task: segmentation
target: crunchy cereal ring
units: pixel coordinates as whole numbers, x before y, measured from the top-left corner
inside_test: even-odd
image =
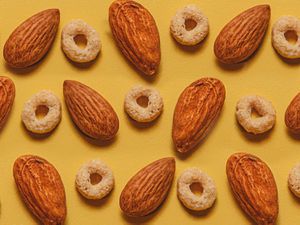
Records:
[[[93,61],[97,56],[101,48],[101,42],[98,34],[94,28],[93,28],[82,20],[77,19],[73,20],[64,27],[62,31],[62,39],[61,37],[62,48],[67,57],[73,61],[81,63]],[[80,48],[76,43],[74,38],[79,35],[84,35],[87,42],[85,48]]]
[[[192,210],[199,211],[207,209],[212,206],[216,199],[217,193],[215,184],[211,177],[197,168],[189,168],[184,170],[178,179],[177,186],[177,193],[180,200],[186,207]],[[196,195],[191,191],[190,186],[195,183],[199,183],[202,186],[203,190],[202,194],[199,196]]]
[[[208,18],[198,9],[196,5],[190,4],[181,9],[176,12],[176,14],[171,21],[170,29],[171,33],[175,39],[175,40],[184,45],[189,45],[187,46],[195,45],[202,41],[207,35],[209,30]],[[192,25],[189,27],[189,23]]]
[[[288,181],[288,185],[290,189],[296,196],[300,198],[300,163],[297,164],[297,165],[292,168],[289,174]]]
[[[82,165],[82,166],[79,170],[76,176],[76,187],[77,189],[85,198],[90,199],[101,199],[110,193],[113,188],[114,184],[114,178],[112,170],[103,162],[99,160],[92,160]],[[96,181],[96,183],[93,183],[93,175],[100,177],[100,181]]]
[[[246,131],[251,133],[258,134],[263,133],[269,130],[274,126],[276,117],[276,113],[274,108],[271,102],[264,98],[259,96],[254,95],[252,96],[246,96],[240,99],[237,104],[236,109],[236,115],[237,119],[240,124]],[[260,117],[256,118],[250,117],[254,109]]]
[[[61,119],[61,104],[59,99],[51,91],[43,90],[38,93],[34,95],[25,103],[21,116],[23,122],[26,128],[30,131],[34,133],[42,134],[47,133],[53,130],[57,126]],[[37,113],[41,108],[45,108],[46,112],[43,118],[38,118]]]
[[[282,16],[277,20],[273,26],[272,33],[272,42],[273,46],[280,55],[286,58],[300,58],[300,37],[299,39],[300,33],[300,21],[297,17],[289,16]],[[297,40],[295,44],[290,43],[286,38],[285,35],[288,31],[290,31],[294,32],[297,36]]]
[[[124,104],[125,110],[131,118],[139,122],[148,122],[152,121],[158,117],[161,113],[163,108],[163,101],[158,91],[152,88],[147,88],[139,85],[134,87],[133,87],[126,95]],[[144,99],[145,100],[144,102],[140,101]]]

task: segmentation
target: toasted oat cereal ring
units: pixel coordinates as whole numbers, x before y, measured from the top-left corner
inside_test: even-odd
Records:
[[[264,98],[259,96],[253,95],[249,95],[251,96],[246,96],[240,99],[237,104],[236,109],[236,115],[237,119],[240,124],[246,131],[251,133],[258,134],[263,133],[269,130],[274,126],[276,117],[276,113],[274,108],[271,102]],[[254,110],[260,116],[256,118],[251,117]]]
[[[209,30],[208,18],[198,9],[196,5],[191,5],[184,6],[184,8],[177,11],[176,14],[171,21],[170,29],[171,33],[175,40],[181,44],[190,46],[195,45],[202,41],[207,35]]]
[[[290,189],[296,196],[300,198],[300,163],[297,164],[297,165],[292,168],[289,174],[288,181],[288,185]]]
[[[42,134],[47,133],[53,130],[57,126],[61,119],[61,104],[59,99],[51,91],[43,90],[38,93],[34,95],[25,103],[21,116],[23,122],[26,128],[30,131],[34,133]],[[39,111],[44,111],[42,117],[38,116]]]
[[[161,113],[163,109],[163,101],[158,91],[152,88],[147,88],[139,85],[134,87],[133,87],[126,95],[124,104],[125,110],[131,118],[139,122],[148,122],[152,121],[158,117]]]
[[[282,16],[277,20],[273,26],[272,33],[272,42],[273,46],[280,55],[286,58],[300,58],[300,37],[299,39],[300,33],[300,19],[296,17],[290,16]],[[297,39],[296,43],[291,43],[287,40],[286,35],[289,31],[297,35]]]
[[[216,199],[217,193],[215,184],[211,177],[197,168],[189,168],[185,169],[178,179],[177,184],[177,193],[178,197],[183,204],[188,208],[192,210],[199,211],[207,209],[212,206]],[[203,190],[200,196],[193,193],[191,189],[191,184],[199,183],[203,189]]]
[[[114,184],[114,178],[112,170],[103,162],[99,160],[91,160],[83,165],[79,170],[76,176],[76,188],[85,198],[90,199],[101,199],[110,193],[113,188]]]
[[[96,30],[82,20],[78,19],[73,20],[64,27],[62,31],[62,39],[61,37],[62,48],[67,57],[73,61],[80,63],[89,62],[96,58],[101,48],[101,43],[100,38]],[[75,38],[82,34],[86,40],[86,45],[83,49],[75,43]]]

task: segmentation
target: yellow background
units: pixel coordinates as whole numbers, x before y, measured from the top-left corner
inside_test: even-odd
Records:
[[[272,9],[271,24],[280,16],[289,14],[299,16],[299,0],[268,0],[264,1],[254,0],[204,0],[200,1],[180,0],[164,0],[140,1],[153,15],[157,23],[160,34],[162,58],[159,73],[153,81],[147,81],[129,65],[116,46],[112,37],[108,22],[108,10],[111,0],[0,0],[0,21],[1,49],[12,30],[28,17],[44,9],[55,7],[60,9],[61,19],[59,30],[53,47],[41,63],[25,71],[16,71],[7,67],[1,54],[0,74],[10,77],[16,84],[16,96],[10,117],[0,135],[0,188],[1,210],[0,225],[22,225],[35,224],[35,220],[23,204],[15,186],[12,174],[12,166],[15,159],[22,154],[34,154],[44,157],[54,165],[60,173],[65,186],[68,211],[66,224],[71,225],[128,224],[132,223],[151,224],[222,224],[226,225],[250,223],[234,201],[228,185],[225,173],[225,163],[230,154],[239,151],[245,151],[259,156],[270,166],[276,179],[279,193],[280,212],[277,224],[292,225],[300,222],[300,203],[289,191],[287,185],[287,176],[290,168],[300,161],[300,140],[287,132],[284,122],[284,114],[287,106],[291,100],[300,90],[300,71],[298,62],[285,62],[276,54],[271,45],[271,26],[257,54],[245,63],[227,69],[219,65],[213,53],[213,43],[220,29],[232,18],[245,9],[260,3],[269,3]],[[24,102],[33,94],[43,89],[50,89],[63,100],[62,84],[65,79],[79,80],[97,90],[112,104],[120,119],[120,127],[116,140],[108,146],[100,146],[81,134],[72,122],[63,103],[62,121],[56,130],[47,138],[33,138],[23,127],[20,116]],[[118,205],[119,194],[129,178],[148,163],[165,156],[174,156],[176,160],[176,178],[185,168],[193,166],[199,167],[213,177],[219,190],[216,205],[206,213],[193,213],[187,210],[181,205],[176,196],[176,179],[164,204],[153,214],[141,219],[131,219],[122,215]],[[186,157],[182,157],[175,152],[171,138],[172,116],[177,99],[182,90],[193,81],[204,76],[212,76],[222,80],[226,87],[227,95],[223,111],[215,127],[210,134],[194,153]],[[99,32],[103,46],[101,54],[91,66],[84,68],[76,66],[69,62],[60,49],[60,31],[65,24],[76,18],[82,18]],[[249,94],[258,94],[271,100],[277,112],[276,126],[272,131],[258,137],[249,136],[237,125],[235,117],[235,104],[240,97]],[[169,23],[176,10],[188,3],[196,3],[209,18],[210,34],[197,49],[186,49],[176,44],[169,34]],[[157,88],[163,97],[165,105],[163,114],[150,128],[139,128],[130,121],[123,110],[124,94],[135,84],[148,85]],[[74,179],[77,170],[85,161],[97,158],[104,161],[114,170],[116,185],[110,196],[99,202],[87,201],[78,194],[75,188]]]

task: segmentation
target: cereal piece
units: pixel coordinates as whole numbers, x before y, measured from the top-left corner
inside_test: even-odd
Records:
[[[298,164],[292,168],[289,174],[288,181],[288,185],[290,189],[296,196],[300,198],[300,163]]]
[[[300,31],[300,19],[296,17],[290,16],[282,16],[277,20],[273,26],[272,33],[272,42],[273,46],[280,55],[286,58],[300,58],[300,37],[299,39]],[[293,32],[297,35],[297,39],[296,43],[291,43],[286,39],[285,34],[288,32]]]
[[[125,100],[124,104],[125,110],[131,118],[139,122],[148,122],[152,121],[158,117],[161,113],[163,109],[163,101],[158,91],[154,89],[150,88],[147,88],[139,85],[134,87],[128,92],[128,93],[125,98]],[[139,104],[139,100],[143,98],[146,99],[145,105]]]
[[[246,131],[254,134],[258,134],[263,133],[269,130],[274,126],[276,117],[276,113],[273,107],[271,102],[264,98],[259,96],[254,95],[252,96],[246,96],[240,99],[237,104],[236,109],[236,115],[237,119],[240,124]],[[251,115],[254,109],[260,117],[253,119]]]
[[[113,188],[114,184],[114,177],[112,172],[110,168],[103,162],[99,160],[91,160],[83,165],[79,170],[76,176],[76,187],[77,189],[85,198],[90,199],[101,199],[110,193]],[[100,177],[102,177],[100,181],[94,184],[92,178],[95,174]]]
[[[207,35],[209,30],[208,18],[198,9],[196,5],[186,5],[183,9],[177,11],[176,14],[171,21],[170,29],[171,33],[176,40],[183,45],[187,45],[190,46],[195,45],[202,41]],[[189,28],[189,22],[192,25]]]
[[[43,90],[38,93],[34,95],[25,103],[21,116],[23,122],[26,128],[30,131],[34,133],[42,134],[47,133],[53,130],[57,126],[61,119],[61,104],[59,99],[51,91]],[[37,112],[41,106],[47,109],[46,115],[42,118],[38,118]]]
[[[81,63],[90,62],[96,58],[101,48],[101,42],[98,33],[89,25],[82,20],[78,19],[77,20],[73,20],[63,28],[62,33],[62,38],[61,40],[62,48],[67,57],[76,62]],[[85,48],[80,48],[76,43],[74,39],[79,35],[84,35],[87,42]]]
[[[205,210],[211,207],[216,199],[217,193],[215,184],[211,177],[197,168],[187,168],[181,175],[178,179],[177,186],[177,191],[178,197],[183,204],[188,208],[192,210],[198,211]],[[190,186],[195,183],[199,183],[202,187],[203,191],[200,196],[195,195],[191,190]]]

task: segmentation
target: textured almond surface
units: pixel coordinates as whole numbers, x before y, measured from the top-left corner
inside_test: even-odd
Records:
[[[24,68],[34,64],[40,60],[49,50],[53,42],[57,32],[60,19],[60,13],[58,9],[49,9],[40,12],[36,14],[29,18],[16,28],[13,32],[9,37],[5,44],[3,51],[3,55],[6,61],[10,66],[18,68]]]
[[[286,110],[285,117],[285,123],[289,130],[296,134],[299,134],[300,132],[300,93],[298,93],[294,98],[289,105]]]
[[[47,161],[37,156],[29,155],[19,157],[15,162],[13,169],[13,173],[17,187],[25,204],[32,213],[45,225],[63,225],[66,217],[66,200],[64,187],[59,174],[55,168]]]
[[[180,96],[174,111],[172,135],[174,143],[178,151],[184,153],[191,150],[207,135],[214,125],[219,116],[225,100],[225,88],[223,84],[220,80],[213,78],[203,78],[194,82],[185,89]]]
[[[117,115],[110,104],[98,93],[94,90],[87,86],[79,82],[70,80],[65,80],[63,87],[64,95],[66,104],[70,114],[74,122],[78,127],[81,131],[92,138],[101,140],[105,141],[110,140],[115,136],[118,130],[119,126],[119,121]]]
[[[228,159],[226,167],[227,177],[233,193],[240,207],[259,225],[275,225],[278,214],[278,197],[276,184],[272,173],[268,166],[262,160],[255,156],[245,153],[235,153]]]
[[[2,129],[4,125],[7,120],[13,104],[15,96],[15,86],[12,80],[6,77],[1,77],[0,75],[0,130]]]
[[[167,196],[173,180],[175,171],[175,162],[174,158],[162,158],[162,159],[155,161],[142,169],[138,173],[132,177],[126,185],[121,194],[120,199],[120,207],[126,215],[136,217],[145,216],[152,212],[159,207]]]
[[[158,30],[154,19],[148,10],[146,9],[140,4],[134,1],[128,0],[116,0],[111,5],[109,9],[109,21],[112,32],[118,46],[127,59],[146,75],[152,75],[157,72],[160,62],[161,55],[160,50],[160,42]]]
[[[262,41],[264,36],[267,29],[270,18],[270,5],[258,5],[247,10],[243,12],[230,21],[222,30],[219,34],[215,42],[214,47],[214,51],[217,58],[222,62],[226,64],[232,64],[241,62],[245,60],[252,55],[259,46]]]

